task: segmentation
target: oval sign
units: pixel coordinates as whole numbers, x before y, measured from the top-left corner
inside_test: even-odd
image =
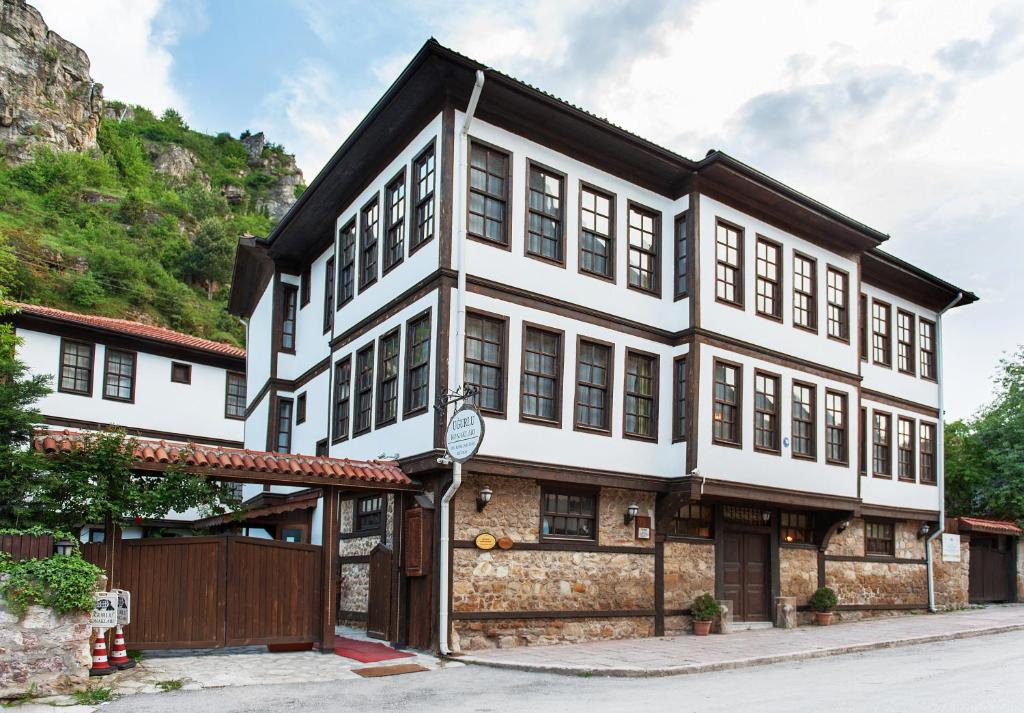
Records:
[[[499,538],[497,544],[500,549],[507,550],[513,547],[514,542],[510,537],[504,536]]]
[[[481,444],[484,433],[484,422],[478,411],[473,406],[463,406],[456,411],[449,422],[446,434],[446,449],[450,458],[456,462],[463,463],[476,454]]]
[[[476,547],[482,550],[489,550],[494,548],[496,544],[496,539],[491,533],[480,533],[475,539],[475,543]]]

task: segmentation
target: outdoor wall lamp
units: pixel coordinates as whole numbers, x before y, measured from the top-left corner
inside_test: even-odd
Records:
[[[627,508],[624,517],[624,524],[628,524],[632,522],[636,517],[639,511],[639,506],[635,503],[631,503]]]
[[[771,512],[767,510],[766,510],[762,512],[762,518],[764,523],[767,524],[770,522],[771,518]]]
[[[477,508],[478,512],[483,511],[490,501],[493,493],[492,489],[488,486],[483,486],[479,492],[477,498]]]
[[[61,539],[56,545],[56,554],[62,556],[70,556],[74,551],[74,545],[69,539]]]
[[[850,524],[849,520],[845,520],[840,523],[836,531],[840,533],[846,530],[849,526]]]
[[[929,523],[923,523],[920,528],[918,532],[918,538],[924,538],[929,534],[931,529]]]

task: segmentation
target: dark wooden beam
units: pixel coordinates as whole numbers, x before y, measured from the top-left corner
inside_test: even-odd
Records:
[[[320,632],[320,653],[334,654],[335,628],[337,612],[337,575],[339,547],[339,492],[337,486],[324,486],[321,546],[321,592],[322,592]]]

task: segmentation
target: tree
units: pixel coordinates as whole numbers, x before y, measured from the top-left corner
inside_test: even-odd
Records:
[[[1015,354],[1000,361],[999,371],[995,379],[996,390],[995,399],[968,422],[956,421],[946,426],[946,482],[947,506],[951,515],[968,515],[991,516],[1024,523],[1024,347],[1020,347]]]
[[[212,300],[216,285],[225,283],[230,279],[233,266],[236,240],[228,225],[217,219],[211,218],[204,221],[189,250],[182,260],[182,269],[187,280],[204,284],[208,299]]]

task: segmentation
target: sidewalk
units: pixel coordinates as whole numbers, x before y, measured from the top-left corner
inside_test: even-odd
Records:
[[[984,609],[942,614],[893,617],[821,627],[807,626],[789,630],[771,629],[698,637],[692,635],[475,651],[457,658],[459,662],[520,670],[563,674],[629,677],[667,676],[747,667],[993,634],[1024,629],[1024,604],[991,606]]]

